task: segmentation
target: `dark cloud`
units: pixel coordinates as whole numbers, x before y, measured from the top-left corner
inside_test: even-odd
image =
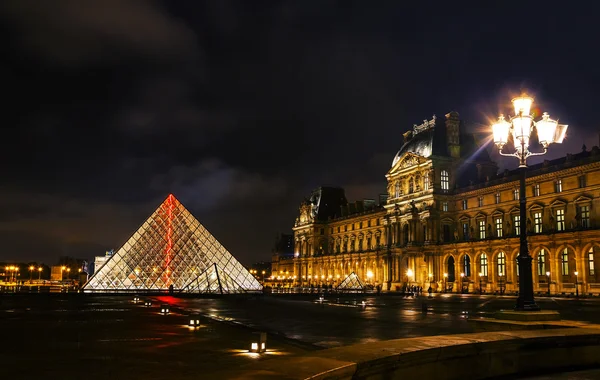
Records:
[[[563,147],[551,147],[551,158],[598,144],[598,128],[593,112],[600,75],[590,54],[598,5],[590,3],[584,13],[580,8],[521,5],[523,12],[533,15],[526,31],[510,27],[502,16],[515,10],[504,2],[488,2],[462,9],[454,4],[427,5],[381,2],[375,5],[354,1],[194,1],[190,2],[61,0],[56,2],[4,1],[0,7],[2,43],[8,53],[0,66],[4,92],[8,95],[0,153],[3,169],[0,234],[11,237],[0,251],[0,258],[42,259],[51,262],[66,252],[88,258],[118,246],[172,192],[243,262],[268,258],[275,234],[291,230],[300,200],[320,184],[343,185],[351,199],[375,198],[385,190],[385,174],[402,142],[402,133],[425,118],[458,110],[471,131],[488,134],[487,120],[506,108],[511,95],[527,86],[535,95],[540,107],[570,125],[570,133]],[[23,236],[31,236],[30,242],[18,243]]]

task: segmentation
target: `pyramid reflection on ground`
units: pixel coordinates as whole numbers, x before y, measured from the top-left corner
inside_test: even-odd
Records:
[[[183,205],[171,194],[117,252],[107,260],[105,264],[97,270],[84,286],[84,292],[116,292],[165,291],[171,288],[175,291],[205,293],[237,293],[261,291],[262,287],[250,272],[229,253]]]
[[[363,284],[356,273],[352,272],[338,285],[337,289],[341,291],[360,291],[364,289],[364,285]]]

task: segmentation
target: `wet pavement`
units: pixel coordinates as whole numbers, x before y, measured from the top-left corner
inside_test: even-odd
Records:
[[[9,378],[107,379],[136,378],[157,379],[170,378],[185,379],[210,378],[224,368],[241,367],[282,355],[292,355],[330,347],[398,338],[474,332],[474,325],[467,321],[472,316],[483,316],[501,309],[511,309],[516,301],[514,297],[443,294],[430,299],[424,296],[414,298],[394,295],[324,295],[321,301],[318,294],[207,298],[154,297],[152,307],[145,307],[142,302],[135,304],[132,296],[43,295],[0,295],[0,323],[3,342],[0,346],[0,364],[4,375]],[[538,303],[544,310],[558,310],[563,318],[600,324],[600,299],[584,300],[561,298],[539,298]],[[255,340],[255,331],[268,331],[267,355],[248,354],[250,342]],[[189,314],[200,314],[201,327],[192,329],[187,326]],[[159,305],[170,304],[173,311],[170,315],[159,315]]]

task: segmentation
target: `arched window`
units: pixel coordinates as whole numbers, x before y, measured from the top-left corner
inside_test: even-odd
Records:
[[[569,275],[569,266],[568,253],[568,249],[566,248],[565,247],[561,255],[561,265],[562,275],[565,276]]]
[[[498,257],[497,255],[497,260],[498,276],[502,277],[507,275],[506,274],[506,257],[504,252],[499,252]]]
[[[595,265],[594,258],[594,248],[592,247],[589,248],[588,254],[589,274],[591,276],[595,276],[595,268],[594,263]]]
[[[470,258],[468,255],[464,255],[463,264],[463,271],[465,274],[465,276],[469,277],[471,274],[470,262]]]
[[[450,282],[454,282],[455,280],[455,276],[454,259],[451,255],[448,260],[447,266],[448,280]]]
[[[480,271],[482,276],[488,276],[488,266],[487,257],[486,253],[482,253],[480,257],[480,266],[481,270]]]
[[[545,249],[541,249],[538,254],[538,276],[544,276],[546,273],[546,260],[547,262]]]
[[[448,171],[444,170],[442,170],[441,173],[441,186],[442,190],[449,190],[449,175]]]

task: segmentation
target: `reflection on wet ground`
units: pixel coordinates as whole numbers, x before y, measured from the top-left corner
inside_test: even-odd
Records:
[[[9,295],[0,297],[0,323],[3,341],[0,350],[0,360],[5,376],[19,379],[36,378],[78,378],[101,379],[140,378],[155,379],[175,377],[179,379],[196,378],[232,366],[238,367],[277,356],[297,354],[329,347],[398,338],[473,332],[473,325],[468,322],[468,317],[512,308],[516,299],[512,297],[437,295],[431,300],[426,297],[410,298],[388,295],[324,295],[321,301],[318,294],[207,298],[154,297],[151,307],[144,306],[144,299],[134,304],[132,296],[92,296],[76,295]],[[596,300],[552,299],[537,300],[541,307],[548,310],[558,310],[564,318],[600,323],[600,302]],[[268,331],[267,353],[260,356],[248,352],[250,344],[256,338],[255,331]],[[201,324],[197,327],[188,327],[189,315],[199,315]],[[170,304],[170,315],[160,315],[160,304]]]

